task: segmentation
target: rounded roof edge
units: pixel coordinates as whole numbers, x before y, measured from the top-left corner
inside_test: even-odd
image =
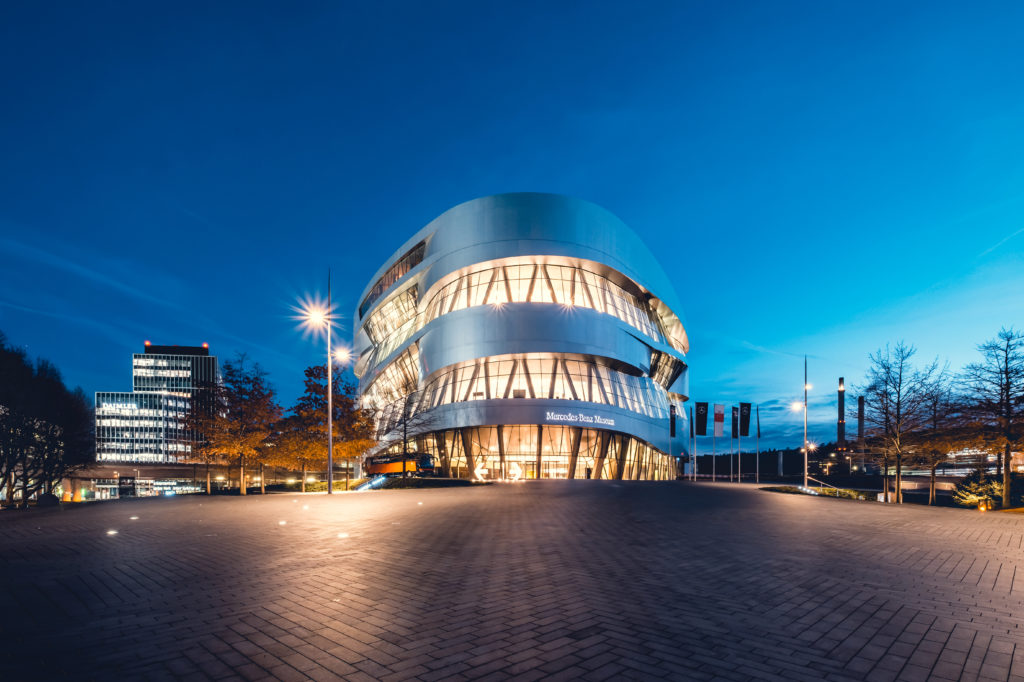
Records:
[[[610,211],[591,201],[559,194],[539,192],[514,192],[490,195],[467,200],[444,211],[402,243],[374,274],[359,296],[354,320],[360,320],[358,309],[378,280],[406,253],[422,240],[427,242],[426,262],[435,260],[438,256],[458,250],[475,243],[506,241],[559,241],[580,246],[592,253],[591,258],[614,268],[635,281],[657,298],[685,325],[681,302],[664,269],[649,247],[635,231]]]

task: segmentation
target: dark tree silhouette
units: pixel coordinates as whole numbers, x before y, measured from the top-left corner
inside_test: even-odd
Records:
[[[7,504],[13,504],[16,489],[21,491],[20,507],[26,508],[32,496],[43,493],[53,493],[57,484],[69,474],[95,460],[94,418],[91,406],[81,389],[68,390],[55,366],[45,360],[38,360],[33,367],[24,351],[9,347],[4,336],[0,332],[0,482],[5,487]]]

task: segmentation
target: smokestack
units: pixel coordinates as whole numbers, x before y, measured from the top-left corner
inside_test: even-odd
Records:
[[[838,388],[838,410],[837,433],[837,451],[842,454],[846,452],[845,429],[845,393],[844,378],[840,376]]]
[[[864,472],[865,458],[864,422],[865,420],[865,400],[864,396],[858,396],[858,445],[861,455],[861,471]]]

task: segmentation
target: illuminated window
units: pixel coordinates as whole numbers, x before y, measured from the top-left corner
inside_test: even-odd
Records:
[[[360,317],[364,316],[366,312],[381,296],[389,288],[423,260],[425,252],[425,242],[420,242],[404,255],[392,266],[385,273],[374,285],[369,293],[360,305],[359,312]]]
[[[632,326],[656,341],[665,342],[666,338],[639,291],[633,294],[604,276],[578,266],[518,262],[498,266],[490,265],[461,275],[437,289],[417,314],[417,287],[410,287],[388,299],[365,321],[364,328],[375,347],[367,365],[372,367],[404,344],[416,331],[437,318],[458,310],[485,305],[501,305],[507,303],[543,303],[591,309],[613,316]]]
[[[430,455],[445,476],[475,478],[479,469],[484,479],[515,478],[528,479],[547,478],[663,480],[675,478],[675,459],[661,453],[643,441],[624,435],[594,429],[554,425],[493,425],[446,430],[411,437],[409,447],[416,452]],[[403,443],[397,442],[381,453],[397,454],[402,452]]]
[[[453,403],[498,399],[530,399],[569,400],[609,405],[655,418],[668,418],[668,403],[665,391],[649,378],[625,373],[603,364],[573,356],[534,354],[498,356],[461,363],[448,368],[432,377],[406,406],[406,396],[415,389],[417,354],[406,353],[389,365],[365,392],[362,404],[377,414],[378,438],[400,424],[403,413],[410,417],[422,411]]]

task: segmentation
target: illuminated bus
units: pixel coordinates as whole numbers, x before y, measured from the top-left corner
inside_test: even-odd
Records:
[[[409,453],[405,455],[399,454],[384,454],[368,457],[364,463],[364,469],[367,476],[390,475],[407,473],[415,475],[433,475],[435,471],[434,458],[428,453]]]

